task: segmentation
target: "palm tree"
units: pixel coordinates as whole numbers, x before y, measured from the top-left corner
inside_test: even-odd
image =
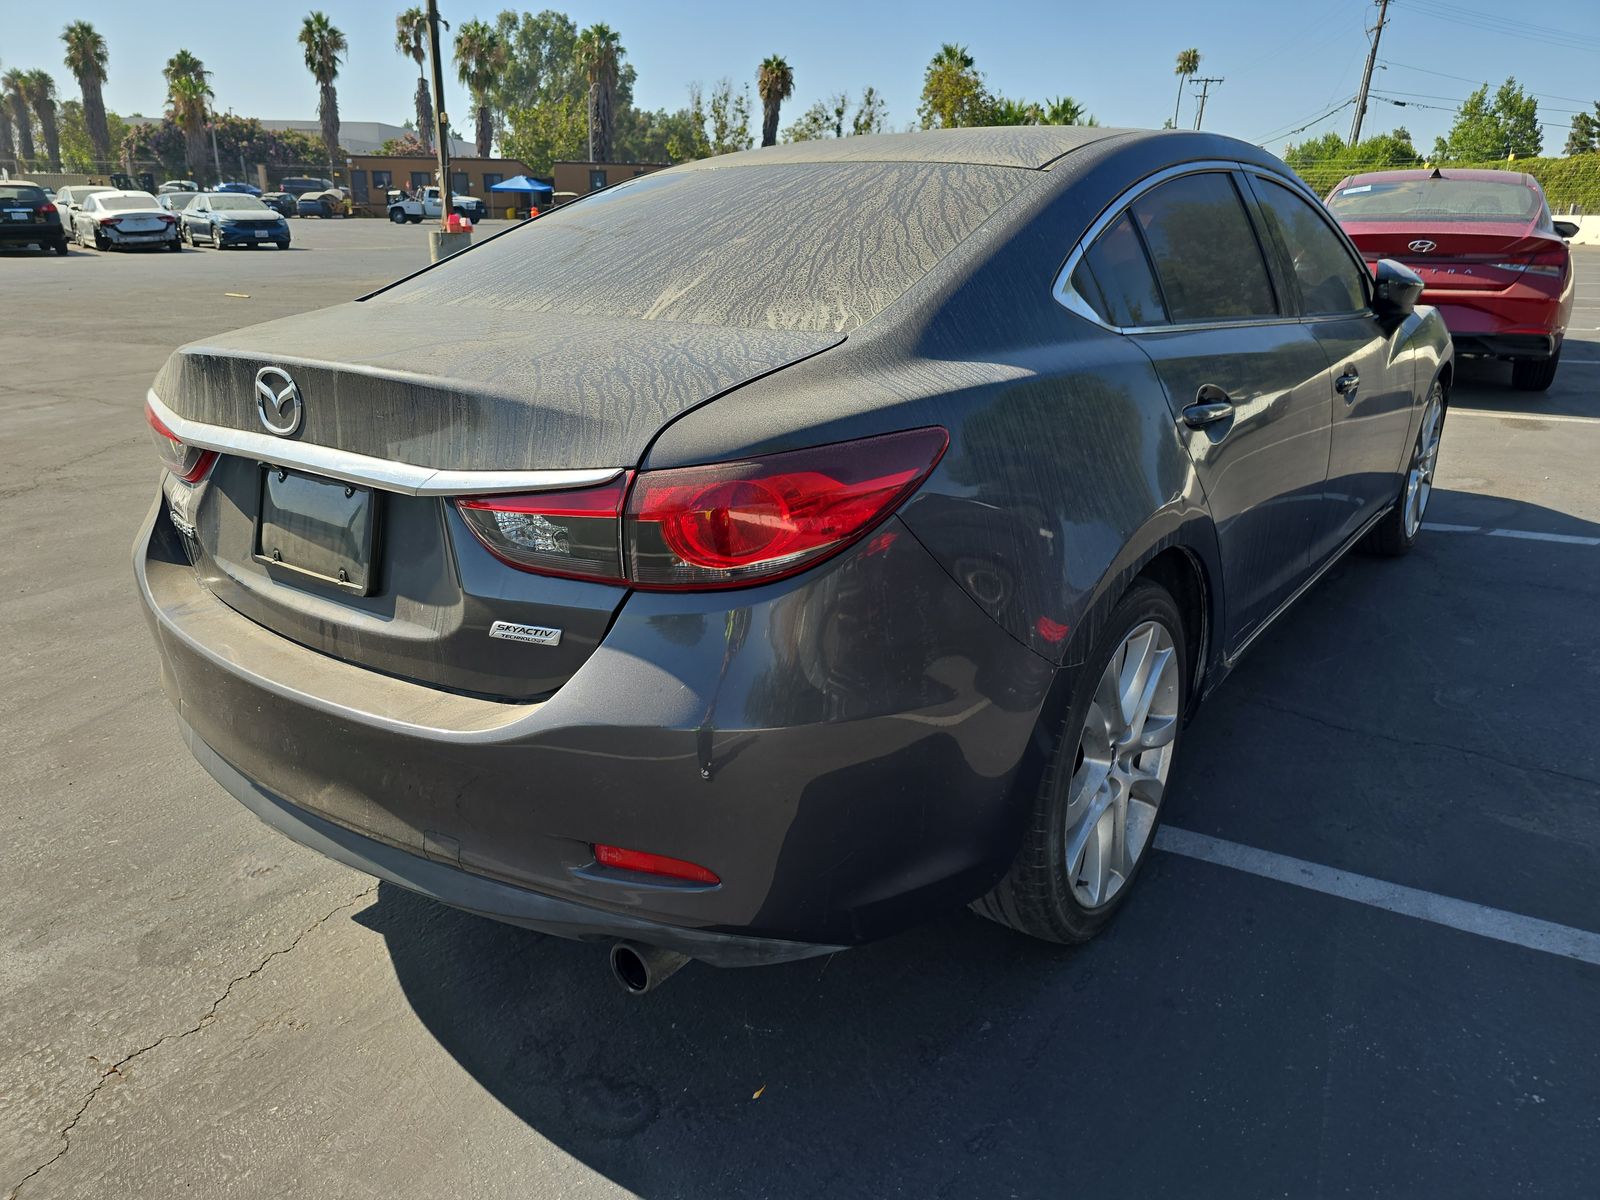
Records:
[[[5,92],[3,108],[9,108],[9,114],[4,117],[8,122],[14,118],[17,131],[18,164],[24,172],[36,153],[32,133],[32,121],[25,90],[26,72],[18,69],[10,69],[0,79],[0,89]]]
[[[1069,96],[1047,100],[1044,104],[1040,123],[1046,125],[1091,125],[1096,124],[1095,118],[1087,114],[1082,104]]]
[[[623,53],[618,34],[604,23],[597,23],[584,31],[576,43],[576,58],[578,66],[589,85],[588,101],[589,155],[591,161],[610,162],[612,151],[613,115],[620,62]]]
[[[168,62],[163,72],[168,88],[168,114],[179,126],[184,136],[186,160],[190,176],[199,182],[205,171],[206,147],[206,121],[208,104],[213,94],[208,83],[210,74],[199,59],[187,50],[180,49]]]
[[[953,43],[944,43],[929,65],[935,67],[953,67],[961,71],[972,70],[976,62],[965,46]]]
[[[67,26],[61,36],[66,47],[65,64],[77,79],[82,95],[84,118],[97,167],[108,168],[111,160],[110,140],[101,87],[107,78],[108,52],[104,38],[87,21],[77,21]]]
[[[1176,130],[1184,84],[1187,79],[1198,73],[1201,59],[1199,51],[1195,48],[1190,48],[1180,52],[1176,57],[1175,74],[1179,77],[1179,82],[1172,127]]]
[[[322,136],[327,154],[330,177],[334,172],[334,165],[338,154],[340,125],[335,82],[342,57],[349,50],[345,35],[335,27],[324,13],[314,10],[304,20],[298,39],[304,50],[304,61],[319,85],[319,114]]]
[[[39,122],[49,166],[52,171],[60,171],[61,167],[57,118],[56,86],[50,74],[42,69],[34,69],[25,73],[24,85],[29,105]]]
[[[758,93],[763,106],[763,128],[761,146],[769,146],[776,144],[781,103],[792,95],[794,82],[791,68],[781,56],[771,55],[761,63],[758,72]]]
[[[488,92],[498,79],[506,60],[505,45],[494,28],[481,20],[474,20],[462,24],[457,31],[454,48],[459,80],[469,91],[476,107],[476,140],[479,157],[489,157],[493,136],[493,124]]]
[[[427,18],[421,7],[411,7],[396,16],[396,51],[414,60],[418,67],[419,74],[415,94],[415,102],[418,137],[425,151],[431,153],[433,149],[434,125],[430,92],[425,70],[429,41]]]
[[[0,97],[0,169],[21,172],[21,166],[15,156],[15,148],[11,118],[3,99]]]

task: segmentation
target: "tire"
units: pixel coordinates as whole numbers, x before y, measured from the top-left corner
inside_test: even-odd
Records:
[[[181,239],[174,237],[166,247],[169,251],[176,252],[181,252],[182,248],[182,244]]]
[[[274,242],[277,249],[281,251],[289,250],[290,242],[286,240],[278,240]]]
[[[58,256],[67,256],[69,252],[65,236],[63,238],[53,243],[51,247]]]
[[[393,224],[405,224],[407,219],[403,209],[397,207],[389,210],[389,218]]]
[[[93,236],[94,246],[97,251],[109,251],[109,240],[97,232]]]
[[[1514,388],[1521,391],[1540,392],[1547,391],[1553,383],[1560,361],[1560,348],[1548,359],[1512,359],[1512,383]]]
[[[1032,801],[1021,846],[1004,879],[971,907],[982,916],[1041,940],[1069,944],[1087,941],[1102,930],[1126,901],[1152,846],[1180,736],[1191,677],[1182,615],[1170,594],[1152,581],[1138,580],[1115,606],[1072,686],[1071,701],[1038,792]],[[1133,697],[1131,721],[1119,694],[1119,681]]]
[[[424,218],[420,215],[408,216],[408,219],[413,224],[421,224]]]
[[[1431,386],[1414,446],[1394,506],[1362,540],[1359,548],[1365,552],[1386,557],[1400,557],[1410,552],[1418,538],[1431,494],[1444,421],[1448,410],[1447,399],[1442,382],[1436,379]]]

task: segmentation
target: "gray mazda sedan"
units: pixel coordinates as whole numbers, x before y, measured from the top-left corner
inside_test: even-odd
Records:
[[[194,343],[171,356],[148,395],[148,421],[166,472],[137,544],[136,573],[183,735],[201,763],[239,802],[289,837],[373,875],[460,908],[559,935],[603,942],[624,985],[646,991],[690,958],[725,966],[795,960],[882,937],[955,905],[1058,943],[1091,937],[1125,901],[1152,843],[1190,713],[1268,626],[1352,546],[1402,555],[1423,527],[1451,379],[1451,339],[1404,266],[1364,261],[1302,182],[1262,149],[1213,134],[1031,126],[844,138],[728,155],[633,179],[501,233],[358,301]]]

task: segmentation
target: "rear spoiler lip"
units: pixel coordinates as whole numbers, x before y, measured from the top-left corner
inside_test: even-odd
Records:
[[[151,388],[145,397],[152,412],[184,443],[206,449],[254,459],[277,466],[299,469],[345,482],[412,496],[448,496],[550,491],[594,486],[614,480],[625,468],[619,467],[542,470],[465,470],[443,469],[389,460],[259,432],[217,426],[184,418],[165,405]]]

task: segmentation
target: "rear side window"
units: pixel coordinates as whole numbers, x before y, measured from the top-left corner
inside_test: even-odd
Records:
[[[1109,226],[1093,244],[1080,262],[1072,277],[1072,287],[1108,324],[1125,328],[1164,324],[1167,317],[1150,264],[1129,216],[1125,213]]]
[[[1350,314],[1365,309],[1367,301],[1362,275],[1341,241],[1311,205],[1286,187],[1258,178],[1254,183],[1266,225],[1283,244],[1300,290],[1303,314],[1310,316]]]
[[[1265,263],[1248,217],[1232,180],[1221,172],[1184,176],[1161,185],[1135,201],[1131,209],[1148,245],[1172,322],[1179,323],[1262,318],[1279,315]]]

